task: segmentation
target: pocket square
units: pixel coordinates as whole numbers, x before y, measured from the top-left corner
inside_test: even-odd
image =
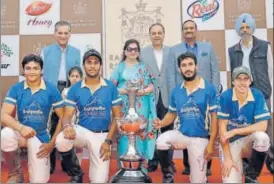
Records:
[[[203,52],[202,51],[201,56],[207,56],[209,54],[207,52]]]

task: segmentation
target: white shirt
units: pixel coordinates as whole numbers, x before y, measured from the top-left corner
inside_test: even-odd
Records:
[[[159,70],[161,70],[162,65],[163,61],[163,47],[159,50],[157,50],[153,48],[154,54],[156,59],[157,65]]]
[[[61,55],[61,59],[59,72],[58,81],[66,81],[66,63],[65,59],[66,49],[62,49],[61,47],[61,53],[62,51]]]
[[[244,45],[243,44],[241,40],[240,44],[243,52],[243,56],[242,65],[245,66],[250,69],[249,58],[249,56],[253,46],[253,42],[252,40],[248,43],[248,47],[247,47]]]

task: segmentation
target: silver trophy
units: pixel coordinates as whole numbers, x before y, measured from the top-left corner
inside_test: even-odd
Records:
[[[127,152],[119,158],[119,163],[120,161],[121,169],[111,178],[111,183],[122,183],[129,182],[131,183],[136,182],[151,183],[152,181],[149,176],[146,175],[141,169],[142,162],[144,161],[144,157],[139,153],[137,151],[135,146],[136,144],[136,136],[143,133],[146,129],[147,123],[146,119],[142,118],[137,114],[135,109],[136,97],[137,90],[140,89],[138,81],[129,81],[127,84],[128,97],[129,101],[129,110],[127,116],[124,118],[116,120],[119,133],[123,135],[128,136],[129,144]]]

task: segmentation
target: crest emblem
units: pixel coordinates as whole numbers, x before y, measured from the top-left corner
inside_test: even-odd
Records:
[[[237,0],[237,2],[238,6],[241,11],[246,11],[251,9],[251,2],[252,4],[251,0]]]
[[[136,10],[128,11],[127,9],[123,8],[121,10],[121,16],[119,17],[121,20],[121,42],[123,43],[127,40],[132,38],[136,38],[139,42],[141,47],[142,47],[150,43],[148,31],[149,31],[149,27],[154,23],[161,23],[164,16],[161,11],[162,7],[158,6],[153,9],[147,9],[147,3],[144,3],[143,0],[139,0],[139,3],[135,4]]]

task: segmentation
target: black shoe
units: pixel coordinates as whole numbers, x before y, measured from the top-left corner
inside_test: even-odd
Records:
[[[245,183],[258,183],[257,179],[251,178],[253,177],[246,176],[245,179]]]
[[[174,183],[174,176],[172,175],[164,175],[163,182],[164,183]]]
[[[212,174],[211,170],[209,169],[207,169],[206,174],[206,176],[211,176]]]
[[[68,174],[69,174],[68,171],[68,170],[65,165],[63,160],[61,160],[61,165],[62,171]]]
[[[156,166],[153,165],[149,166],[147,170],[149,171],[147,172],[153,172],[157,170],[157,166]]]
[[[65,152],[60,152],[60,153],[62,157],[64,166],[68,169],[68,175],[72,177],[71,178],[70,182],[73,183],[82,183],[83,181],[83,174],[84,174],[80,167],[79,162],[74,149],[69,150],[71,151]]]
[[[266,152],[259,152],[254,149],[252,149],[252,152],[251,157],[249,161],[248,166],[246,170],[245,177],[245,182],[248,183],[257,183],[257,177],[260,175],[262,168],[263,167],[266,155]]]
[[[54,148],[50,155],[50,174],[53,174],[55,172],[56,164],[56,148]]]
[[[161,168],[163,175],[163,183],[174,183],[174,171],[173,164],[172,160],[168,159],[169,154],[169,150],[162,150],[158,152],[158,157],[160,162]]]
[[[182,175],[190,175],[190,168],[187,167],[187,169],[186,167],[182,173]]]
[[[266,163],[267,168],[272,175],[274,174],[274,160],[273,156],[274,158],[274,152],[273,154],[274,150],[273,146],[271,146],[268,153],[265,163]]]
[[[248,167],[248,162],[249,162],[247,158],[243,158],[242,160],[243,166],[243,173],[244,175],[247,171]]]
[[[267,168],[272,175],[274,174],[274,165],[273,158],[272,160],[269,156],[269,154],[266,159],[266,164]]]

